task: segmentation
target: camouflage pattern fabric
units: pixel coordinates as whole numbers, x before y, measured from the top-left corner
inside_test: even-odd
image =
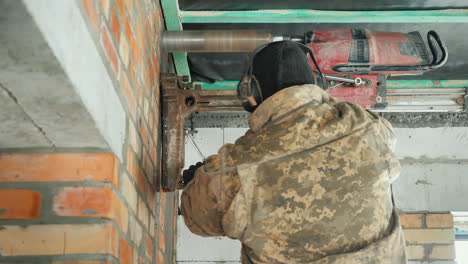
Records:
[[[337,102],[316,85],[301,85],[282,90],[262,103],[252,115],[250,121],[250,130],[233,144],[224,145],[217,154],[206,159],[205,165],[197,170],[194,180],[187,185],[182,196],[181,206],[186,224],[191,231],[202,236],[227,236],[242,241],[242,263],[312,263],[316,264],[341,263],[406,263],[404,240],[398,216],[392,205],[390,185],[399,174],[400,166],[393,152],[395,141],[391,126],[387,121],[355,104],[344,102]]]

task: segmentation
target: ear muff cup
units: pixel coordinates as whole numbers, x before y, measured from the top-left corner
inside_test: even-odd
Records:
[[[308,83],[319,83],[319,79],[322,79],[322,83],[324,78],[316,78],[313,70],[306,56],[309,54],[318,71],[318,76],[322,77],[322,73],[313,55],[313,51],[307,46],[299,43],[288,41],[270,43],[260,46],[249,55],[249,59],[248,66],[238,85],[238,94],[242,101],[242,105],[246,111],[253,112],[264,100],[281,89],[276,89],[277,85],[274,78],[271,76],[277,76],[269,72],[262,71],[254,73],[254,61],[262,50],[272,45],[278,45],[289,46],[284,43],[292,43],[295,48],[299,47],[299,51],[291,53],[297,57],[299,53],[303,53],[300,57],[302,62],[304,60],[301,56],[306,55],[305,64],[310,71],[311,80],[303,80],[307,78],[300,78],[300,71],[293,71],[291,76],[293,76],[290,81],[283,83],[282,81],[280,86],[290,86]],[[274,50],[268,51],[274,55],[263,55],[263,65],[255,66],[256,69],[279,65],[275,63]],[[260,86],[259,78],[261,79],[264,87]],[[269,88],[269,90],[262,91],[262,88]],[[288,60],[294,62],[297,60],[291,59]],[[286,69],[291,73],[291,68]],[[294,76],[299,76],[295,79]],[[281,87],[282,89],[286,87]]]
[[[238,94],[242,99],[242,105],[245,110],[249,112],[253,112],[263,100],[262,96],[259,82],[255,76],[247,77],[249,76],[244,76],[238,85]]]

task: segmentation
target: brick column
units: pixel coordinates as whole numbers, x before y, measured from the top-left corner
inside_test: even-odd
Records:
[[[128,113],[128,136],[125,157],[125,166],[129,178],[128,182],[134,182],[137,187],[136,195],[133,190],[127,190],[125,195],[133,201],[132,210],[138,210],[138,216],[150,214],[150,220],[156,223],[155,229],[151,230],[152,235],[147,237],[146,243],[148,251],[154,252],[153,262],[162,263],[173,263],[175,252],[175,225],[171,220],[176,218],[176,193],[159,193],[159,178],[161,174],[161,164],[160,155],[161,151],[160,100],[159,80],[160,68],[167,66],[167,57],[162,56],[160,46],[160,37],[164,28],[164,24],[159,1],[135,0],[75,0],[80,3],[84,16],[88,22],[89,29],[101,51],[102,57],[107,63],[109,72],[114,76],[118,92]],[[150,200],[149,213],[141,201]],[[153,190],[158,191],[155,196]]]
[[[159,79],[160,67],[167,63],[167,56],[162,61],[159,40],[164,24],[158,1],[136,0],[71,0],[76,2],[116,91],[126,111],[126,138],[122,148],[124,152],[120,161],[112,153],[56,153],[0,154],[0,263],[22,262],[29,263],[91,264],[106,263],[174,263],[175,223],[177,197],[175,193],[159,194],[159,184],[161,172],[161,140]]]
[[[407,255],[410,263],[419,264],[426,263],[449,264],[454,264],[455,254],[454,239],[455,241],[453,217],[450,213],[406,213],[400,215],[401,222],[403,227],[407,246]]]

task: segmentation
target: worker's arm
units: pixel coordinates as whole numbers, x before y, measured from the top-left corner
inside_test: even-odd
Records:
[[[207,158],[204,165],[197,169],[194,179],[188,183],[183,192],[181,200],[181,209],[187,227],[194,233],[201,236],[225,236],[222,226],[222,219],[237,192],[240,187],[240,182],[235,169],[228,166],[220,154],[211,156]]]
[[[382,156],[383,154],[385,159],[388,167],[388,174],[390,179],[390,183],[392,183],[397,179],[400,174],[401,166],[397,158],[394,153],[396,145],[396,136],[393,129],[391,123],[382,117],[375,114],[372,114],[378,118],[378,123],[376,132],[375,139],[385,145],[382,151]]]
[[[379,117],[380,127],[380,131],[382,136],[386,143],[392,151],[395,151],[396,143],[396,137],[394,133],[393,127],[389,121],[382,117]]]

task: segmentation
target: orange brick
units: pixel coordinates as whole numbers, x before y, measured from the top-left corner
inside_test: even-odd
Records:
[[[139,219],[142,223],[145,228],[148,229],[148,222],[149,212],[147,207],[145,203],[140,199],[138,205],[138,217]]]
[[[430,214],[426,215],[426,224],[428,228],[452,228],[454,227],[453,216],[452,214]]]
[[[137,97],[138,104],[141,105],[143,104],[143,90],[141,86],[138,86]]]
[[[158,160],[157,152],[157,148],[153,145],[150,145],[149,147],[151,162],[152,160],[153,164],[157,164]]]
[[[159,73],[156,72],[156,65],[159,64],[159,59],[157,55],[156,51],[153,50],[151,55],[151,59],[153,66],[153,71],[155,79],[156,79],[156,75],[157,77]]]
[[[127,150],[127,155],[126,162],[127,170],[130,176],[134,178],[137,173],[138,167],[137,161],[133,150],[130,145]]]
[[[164,253],[163,255],[162,251],[158,250],[157,253],[157,259],[156,263],[166,263],[165,260]]]
[[[141,167],[135,156],[134,152],[132,151],[131,147],[129,147],[127,153],[127,169],[129,173],[134,179],[140,192],[144,195],[147,193],[148,185]]]
[[[150,58],[148,58],[149,75],[150,87],[154,87],[155,85],[155,74],[153,65],[150,60]]]
[[[123,232],[127,232],[128,222],[128,211],[114,191],[109,187],[65,187],[54,197],[53,204],[53,208],[57,215],[64,216],[87,217],[92,217],[108,219],[115,221],[119,226]]]
[[[142,153],[143,149],[141,140],[138,132],[133,122],[129,122],[129,141],[130,145],[138,158],[139,157],[143,154]]]
[[[154,209],[155,206],[154,205],[156,201],[155,202],[156,196],[156,191],[153,190],[153,191],[148,192],[148,196],[147,200],[149,204],[150,208],[150,212],[153,216],[155,214]]]
[[[117,5],[117,7],[121,15],[124,15],[125,11],[125,7],[124,2],[126,0],[115,0],[115,2]]]
[[[140,1],[133,1],[134,3],[134,12],[138,13],[142,13],[141,4],[140,6]]]
[[[129,44],[130,50],[132,52],[133,58],[138,66],[139,64],[140,66],[141,59],[139,50],[137,42],[135,38],[135,34],[134,33],[129,20],[127,20],[125,26],[125,30],[127,39]]]
[[[154,116],[153,111],[149,111],[148,120],[149,130],[151,135],[153,135],[154,131]]]
[[[93,28],[95,32],[98,32],[100,20],[99,19],[99,15],[97,11],[96,4],[97,3],[93,0],[82,0],[83,5],[86,12],[88,16]]]
[[[148,121],[149,111],[149,101],[145,98],[142,100],[144,101],[143,108],[144,117],[145,121]],[[148,129],[149,131],[151,130],[149,129]]]
[[[155,228],[156,230],[154,223],[154,216],[151,216],[149,220],[149,231],[152,238],[155,238]]]
[[[146,151],[143,160],[143,166],[147,177],[151,185],[153,183],[153,179],[154,167],[151,161],[151,159],[149,155],[148,155]]]
[[[125,172],[122,176],[123,182],[122,180],[121,190],[123,195],[127,201],[131,210],[136,214],[137,212],[137,204],[138,198],[135,186],[133,184],[130,180],[128,175]]]
[[[109,0],[100,0],[101,7],[103,11],[106,18],[110,17],[109,16]]]
[[[112,154],[89,153],[85,154],[67,153],[55,153],[53,154],[0,154],[0,182],[49,182],[57,181],[61,182],[68,181],[89,181],[108,182],[118,186],[118,173],[115,173],[115,164],[119,162],[116,157]]]
[[[149,78],[149,73],[145,70],[143,71],[141,71],[141,80],[142,80],[145,93],[145,95],[149,97],[151,93],[151,86]]]
[[[132,249],[125,239],[120,239],[120,263],[125,264],[131,264],[132,262],[133,257],[132,254]]]
[[[163,251],[165,251],[165,237],[164,232],[162,227],[159,228],[158,237],[158,248]]]
[[[116,49],[113,44],[111,40],[110,33],[105,24],[104,23],[101,29],[101,44],[103,48],[109,62],[113,70],[116,77],[117,79],[119,75],[120,63],[119,65],[119,60]]]
[[[138,259],[138,254],[136,253],[134,254],[133,255],[133,264],[139,264]]]
[[[128,66],[129,56],[129,47],[128,42],[125,37],[124,32],[122,31],[119,38],[120,40],[119,49],[119,53],[124,67],[126,67]]]
[[[39,217],[41,208],[41,203],[42,195],[36,191],[20,189],[9,189],[1,190],[0,188],[0,219],[34,219]]]
[[[113,8],[111,13],[110,26],[112,34],[114,37],[118,46],[119,43],[120,37],[120,25],[119,21],[115,8]]]
[[[144,52],[144,35],[141,21],[139,20],[137,21],[136,21],[135,25],[137,40],[137,44],[138,42],[139,47],[141,47],[143,52]]]
[[[135,118],[136,110],[136,99],[133,92],[126,74],[124,71],[121,71],[120,82],[120,87],[123,95],[126,101],[130,114]]]
[[[137,104],[140,104],[139,95],[140,97],[139,91],[139,87],[136,80],[135,64],[135,60],[133,58],[129,58],[128,69],[129,79],[132,86],[136,88],[137,98]]]
[[[153,108],[155,112],[154,117],[155,127],[155,131],[154,136],[156,137],[154,141],[156,144],[158,141],[156,136],[160,133],[159,132],[160,126],[159,128],[160,116],[159,105],[156,101],[155,103],[155,107]]]
[[[401,214],[400,217],[400,221],[403,228],[421,228],[423,224],[422,219],[423,214]]]
[[[145,39],[145,46],[149,48],[151,48],[151,41],[153,38],[153,36],[150,31],[150,26],[148,22],[148,19],[144,16],[142,17],[143,29],[144,35],[146,36]]]
[[[133,242],[139,247],[144,237],[143,236],[143,232],[142,227],[135,217],[132,216],[131,218],[130,227],[131,232],[130,233],[130,237]]]
[[[159,215],[158,224],[160,227],[160,229],[164,229],[165,227],[165,223],[164,218],[166,210],[167,198],[167,192],[160,192],[159,195],[160,199],[159,206]]]
[[[5,256],[20,256],[43,255],[87,254],[104,254],[118,257],[117,241],[118,237],[117,232],[109,222],[105,224],[80,224],[28,225],[27,227],[17,226],[5,226],[0,231],[0,255]]]
[[[146,256],[150,259],[152,259],[153,253],[153,242],[151,238],[147,235],[146,238]]]
[[[133,11],[133,2],[134,2],[136,1],[129,0],[125,0],[124,2],[125,6],[127,9],[127,10],[130,14],[134,14]]]

